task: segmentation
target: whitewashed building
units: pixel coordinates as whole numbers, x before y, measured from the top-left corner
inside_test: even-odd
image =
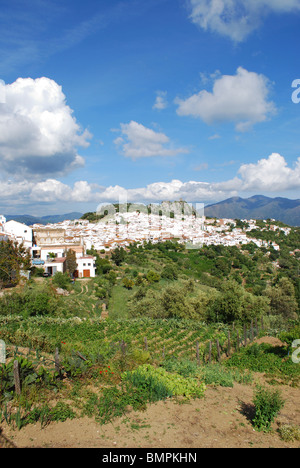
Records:
[[[32,228],[22,223],[12,220],[7,222],[4,225],[4,232],[14,239],[20,244],[22,244],[23,243],[26,248],[31,248],[33,244],[33,232]]]
[[[77,269],[74,274],[75,277],[80,278],[91,278],[96,276],[96,272],[95,257],[91,256],[84,256],[76,259],[77,265]]]

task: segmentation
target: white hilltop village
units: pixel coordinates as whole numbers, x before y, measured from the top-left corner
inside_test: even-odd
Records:
[[[270,242],[247,236],[247,232],[257,228],[256,220],[242,220],[245,224],[243,228],[238,228],[234,219],[223,219],[207,218],[194,210],[162,211],[149,214],[146,205],[144,210],[134,206],[118,211],[111,212],[98,221],[92,222],[86,219],[65,220],[57,223],[44,225],[36,224],[29,226],[13,220],[7,222],[5,217],[0,215],[0,240],[10,239],[22,243],[30,250],[32,261],[32,266],[42,267],[47,275],[52,276],[58,271],[65,272],[66,251],[73,250],[76,254],[77,269],[74,276],[78,278],[84,278],[95,277],[96,273],[95,262],[96,258],[86,253],[92,248],[102,254],[108,253],[119,247],[125,248],[134,243],[141,244],[148,242],[157,243],[172,240],[185,244],[188,249],[195,249],[207,245],[239,246],[253,242],[259,247],[270,247]],[[274,224],[269,227],[273,229],[281,229],[287,236],[291,229],[286,227],[279,227]],[[279,250],[279,246],[275,242],[271,243],[274,249]]]

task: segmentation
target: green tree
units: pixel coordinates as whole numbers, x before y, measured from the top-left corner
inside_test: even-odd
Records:
[[[71,282],[71,280],[69,274],[60,272],[56,272],[54,276],[53,275],[52,283],[56,286],[63,289],[68,290],[70,286]]]
[[[132,289],[134,285],[134,281],[126,277],[122,280],[123,284],[126,289]]]
[[[214,299],[211,304],[209,315],[209,317],[212,321],[230,323],[236,320],[240,320],[242,317],[242,299],[244,292],[243,288],[239,284],[232,280],[226,282],[222,285],[221,294]]]
[[[20,274],[22,270],[29,270],[31,266],[31,259],[29,251],[23,244],[19,245],[18,243],[11,240],[5,241],[0,241],[0,285],[6,287],[11,285],[13,286],[17,285],[20,279]]]
[[[111,256],[112,259],[117,266],[121,265],[124,261],[126,256],[126,253],[123,247],[119,248],[115,249]]]
[[[270,313],[276,315],[281,315],[286,318],[297,319],[297,312],[299,312],[294,286],[292,282],[289,278],[285,277],[281,278],[276,286],[267,288],[266,293],[270,300]]]
[[[268,298],[255,295],[247,291],[239,284],[233,280],[224,282],[221,288],[220,294],[211,301],[209,305],[208,318],[210,320],[218,322],[231,323],[235,321],[248,322],[256,317],[259,317],[264,314],[269,310],[269,302]]]
[[[73,250],[69,249],[66,253],[66,269],[70,276],[73,276],[78,266],[76,260],[76,254]]]
[[[170,280],[176,280],[178,279],[178,275],[177,271],[173,265],[168,265],[166,266],[165,266],[161,274],[162,278],[164,278]]]
[[[147,273],[146,277],[148,282],[150,283],[159,282],[160,280],[160,275],[156,272],[151,270]]]

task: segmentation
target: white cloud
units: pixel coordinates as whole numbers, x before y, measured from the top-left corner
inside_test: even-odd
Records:
[[[97,201],[104,188],[96,184],[91,184],[86,181],[79,181],[75,182],[73,187],[63,183],[55,179],[47,179],[47,180],[32,184],[28,187],[29,191],[29,196],[31,200],[50,203],[61,202],[74,202],[81,203]]]
[[[106,201],[111,202],[121,200],[126,200],[129,202],[158,202],[164,200],[176,200],[183,199],[188,202],[200,200],[220,200],[226,196],[227,196],[227,192],[218,189],[216,190],[213,183],[199,182],[194,181],[184,182],[175,179],[170,182],[158,182],[150,184],[145,187],[132,189],[125,189],[119,186],[109,187],[100,194],[101,202]],[[230,196],[236,195],[236,191],[232,191]]]
[[[163,91],[159,91],[155,94],[157,94],[155,102],[153,106],[153,109],[160,110],[162,110],[166,108],[168,104],[166,98],[167,94],[168,93]]]
[[[215,182],[189,181],[185,182],[175,179],[168,182],[157,182],[149,184],[145,187],[127,188],[118,185],[106,187],[84,181],[77,181],[71,186],[54,179],[47,179],[38,183],[34,181],[1,181],[0,186],[0,198],[6,210],[8,206],[22,207],[23,213],[27,207],[33,205],[37,207],[44,204],[56,206],[68,205],[77,210],[84,204],[88,203],[93,205],[95,210],[100,203],[127,202],[159,202],[163,200],[175,201],[181,199],[188,202],[213,203],[236,195],[263,194],[269,193],[281,195],[284,193],[295,194],[295,198],[299,197],[300,183],[300,157],[296,160],[293,168],[289,167],[284,157],[277,153],[273,153],[267,158],[262,159],[255,163],[241,165],[235,177],[231,180]]]
[[[300,0],[188,0],[188,4],[190,9],[190,17],[193,22],[205,30],[209,30],[228,37],[236,42],[240,42],[244,40],[255,30],[261,25],[264,18],[273,13],[279,14],[296,12],[300,11]]]
[[[91,136],[87,130],[82,132],[70,108],[66,103],[66,99],[61,87],[54,81],[45,77],[36,79],[26,78],[18,78],[14,83],[5,85],[5,103],[0,106],[0,158],[2,169],[10,173],[25,172],[32,174],[60,174],[84,165],[84,159],[77,152],[77,147],[85,147],[89,145],[88,140]]]
[[[267,158],[260,159],[257,163],[245,164],[241,165],[238,171],[238,175],[232,179],[227,181],[215,184],[215,188],[216,188],[222,191],[228,191],[235,190],[240,193],[245,192],[249,193],[250,192],[257,194],[264,193],[278,193],[295,191],[297,197],[300,189],[300,158],[298,158],[294,165],[294,169],[289,167],[284,157],[277,153],[273,153]]]
[[[300,157],[296,162],[294,170],[288,166],[284,157],[277,153],[273,153],[266,159],[261,159],[255,164],[243,164],[238,171],[241,177],[243,190],[252,190],[250,191],[261,190],[272,192],[290,190],[300,190]]]
[[[174,156],[181,153],[186,153],[189,151],[184,148],[174,148],[170,142],[170,139],[163,133],[157,132],[134,121],[132,121],[128,124],[121,124],[121,136],[115,139],[114,143],[118,146],[122,147],[122,151],[125,156],[135,160],[139,158],[158,156]]]
[[[177,98],[175,101],[178,106],[177,113],[181,116],[190,116],[202,119],[206,124],[210,124],[222,122],[234,122],[236,125],[236,130],[242,132],[250,129],[254,124],[266,121],[269,116],[275,112],[275,106],[268,98],[270,85],[268,79],[263,75],[258,74],[254,72],[250,72],[240,66],[237,70],[236,75],[224,75],[215,80],[212,93],[202,89],[199,93],[191,96],[185,100]]]
[[[210,140],[216,140],[221,138],[222,137],[218,134],[215,134],[207,138]]]
[[[41,202],[52,202],[65,201],[70,199],[71,195],[71,190],[69,186],[57,180],[53,179],[47,179],[46,181],[40,182],[33,185],[31,189],[30,198],[36,201]]]

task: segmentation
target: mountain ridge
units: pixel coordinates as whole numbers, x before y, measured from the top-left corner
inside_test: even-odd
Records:
[[[222,201],[205,207],[204,210],[206,216],[220,218],[243,219],[275,219],[291,226],[300,226],[300,199],[293,200],[288,198],[278,197],[272,198],[261,195],[256,195],[248,198],[232,197]]]
[[[300,199],[290,199],[282,197],[269,198],[263,195],[255,195],[248,198],[243,198],[238,196],[229,198],[224,200],[204,207],[204,214],[209,217],[216,218],[245,219],[274,219],[291,226],[300,226]],[[48,215],[40,217],[29,215],[4,215],[8,221],[12,219],[16,221],[22,222],[28,225],[39,224],[57,223],[65,220],[80,219],[84,214],[77,211],[60,215]],[[185,205],[185,214],[194,211],[192,207],[186,205],[191,205],[181,200],[179,201],[163,201],[159,204],[142,205],[146,207],[152,207],[152,211],[157,214],[161,211],[164,212],[169,210],[179,214]]]
[[[82,213],[76,212],[66,213],[68,214],[56,215],[48,215],[40,217],[25,214],[23,215],[4,215],[7,221],[14,220],[26,224],[26,225],[41,224],[45,225],[48,224],[61,222],[65,220],[79,219],[82,215]]]

